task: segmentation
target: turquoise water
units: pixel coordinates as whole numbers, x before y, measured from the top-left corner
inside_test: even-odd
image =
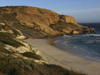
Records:
[[[58,47],[59,48],[63,50],[76,55],[79,56],[83,57],[90,60],[100,61],[100,28],[99,27],[95,25],[95,26],[92,27],[91,25],[91,27],[97,31],[97,33],[93,34],[89,34],[75,35],[66,35],[57,37],[58,41],[57,39],[55,42]]]

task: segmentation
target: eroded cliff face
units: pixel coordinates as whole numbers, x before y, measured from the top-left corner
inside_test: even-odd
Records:
[[[78,25],[76,22],[75,18],[74,18],[70,16],[63,15],[59,15],[59,14],[54,12],[50,10],[33,7],[21,6],[10,6],[8,7],[0,7],[0,22],[5,22],[9,25],[10,25],[18,29],[28,38],[38,38],[51,37],[59,35],[70,34],[75,34],[88,33],[95,32],[95,31],[91,29],[91,30],[86,27]]]
[[[73,17],[64,15],[60,15],[60,21],[64,22],[69,23],[77,24],[76,19]]]

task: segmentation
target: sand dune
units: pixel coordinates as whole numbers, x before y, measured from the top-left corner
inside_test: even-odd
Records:
[[[33,46],[37,47],[39,49],[40,53],[40,54],[44,59],[45,60],[50,64],[54,64],[59,65],[65,68],[74,70],[75,71],[76,71],[87,74],[88,75],[100,75],[100,62],[93,61],[82,58],[83,57],[76,56],[61,50],[55,47],[48,44],[47,40],[43,39],[27,39],[29,40],[24,40]]]

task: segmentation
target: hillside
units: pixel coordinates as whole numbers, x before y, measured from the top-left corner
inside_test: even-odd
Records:
[[[82,26],[77,24],[75,18],[74,18],[70,16],[63,15],[59,15],[59,14],[54,12],[50,10],[38,8],[36,7],[20,6],[8,6],[6,7],[0,7],[0,22],[3,23],[3,22],[10,26],[14,27],[21,31],[27,38],[39,38],[52,37],[60,35],[69,34],[76,34],[89,33],[93,33],[96,31],[94,30],[93,30],[90,28]]]
[[[8,6],[6,7],[0,7],[0,75],[85,75],[80,73],[74,72],[72,70],[68,70],[56,65],[48,64],[47,63],[39,54],[39,50],[35,47],[34,47],[23,41],[26,38],[43,38],[52,37],[60,35],[69,34],[67,35],[74,34],[91,33],[93,33],[97,31],[93,30],[90,28],[83,26],[77,24],[75,19],[74,18],[70,16],[60,15],[50,10],[33,7],[21,6]]]
[[[21,32],[13,27],[8,25],[5,23],[0,23],[0,75],[67,75],[65,74],[70,75],[75,75],[73,74],[79,75],[83,75],[85,74],[78,73],[71,70],[68,70],[56,65],[51,64],[47,64],[47,63],[39,54],[39,52],[37,48],[32,46],[22,40],[26,37],[21,33]]]

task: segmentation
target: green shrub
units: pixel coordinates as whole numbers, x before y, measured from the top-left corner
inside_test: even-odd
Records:
[[[36,64],[34,62],[30,62],[20,59],[12,59],[7,63],[12,64],[14,64],[20,66],[22,68],[26,68],[32,71],[32,67],[31,66]]]
[[[7,58],[0,58],[0,72],[7,75],[22,75],[22,73],[20,72],[22,69],[22,68],[18,66],[13,64],[8,64],[7,62],[11,59]]]
[[[43,64],[45,65],[41,64],[38,64],[31,61],[29,61],[17,58],[5,57],[1,58],[0,56],[0,74],[11,75],[86,75],[84,74],[78,73],[71,70],[69,70],[65,69],[60,66],[48,64]]]
[[[26,52],[21,55],[31,58],[33,58],[38,60],[42,59],[42,57],[33,52],[34,53],[30,52]]]

